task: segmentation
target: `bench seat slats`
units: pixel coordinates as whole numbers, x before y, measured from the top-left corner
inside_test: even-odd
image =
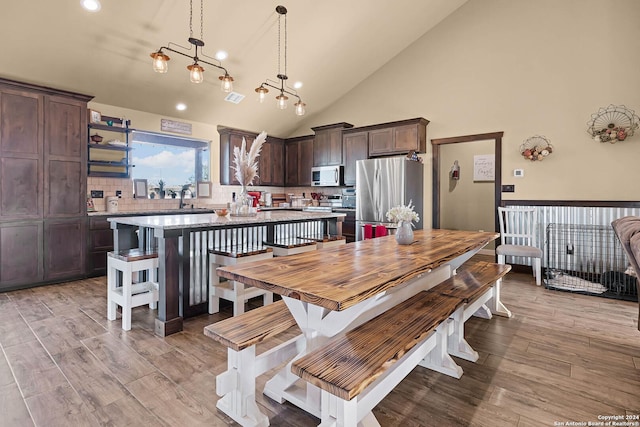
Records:
[[[259,246],[252,246],[248,247],[232,247],[223,249],[217,248],[209,249],[209,254],[220,255],[235,258],[239,258],[244,257],[272,252],[274,251],[271,248]]]
[[[482,295],[499,279],[508,273],[511,269],[511,265],[502,265],[486,262],[478,262],[468,267],[463,267],[458,270],[457,274],[439,284],[430,290],[444,295],[460,298],[466,303],[472,302],[477,298]]]
[[[125,250],[108,252],[108,256],[118,259],[122,261],[129,262],[137,261],[147,259],[158,258],[158,252],[153,249],[140,249],[137,248],[133,249],[129,249]]]
[[[295,320],[282,300],[271,304],[251,310],[240,315],[229,318],[207,326],[204,329],[204,334],[209,337],[234,350],[239,351],[251,346],[259,343],[270,337],[285,331],[296,324]]]
[[[427,291],[423,291],[342,336],[331,339],[325,346],[293,362],[292,372],[307,381],[345,400],[351,400],[388,369],[391,365],[424,339],[442,322],[446,320],[463,302],[460,298],[450,297]]]
[[[290,238],[288,239],[284,239],[273,242],[264,241],[264,244],[270,246],[287,249],[289,249],[307,246],[316,245],[316,240],[309,240],[298,238]]]

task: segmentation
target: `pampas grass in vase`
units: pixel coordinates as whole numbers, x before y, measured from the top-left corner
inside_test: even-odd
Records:
[[[234,147],[234,166],[231,167],[235,170],[235,177],[242,187],[239,197],[237,200],[237,206],[239,206],[240,214],[245,214],[249,213],[254,201],[247,193],[247,186],[252,185],[255,178],[258,177],[258,158],[263,145],[265,143],[267,136],[266,132],[262,131],[257,137],[251,146],[250,150],[247,153],[246,146],[246,141],[244,137],[243,138],[241,147]]]

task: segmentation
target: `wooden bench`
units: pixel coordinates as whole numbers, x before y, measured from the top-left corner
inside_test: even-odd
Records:
[[[155,309],[159,298],[157,274],[158,262],[158,253],[154,250],[129,249],[120,251],[107,252],[107,320],[116,320],[117,305],[122,306],[122,328],[127,331],[131,329],[131,314],[132,308],[148,304],[150,308]],[[133,284],[132,273],[147,271],[147,281]],[[118,271],[122,272],[122,286],[117,286]]]
[[[474,314],[480,317],[491,318],[492,312],[500,314],[501,309],[498,305],[500,300],[499,295],[500,281],[511,269],[510,265],[499,264],[486,262],[478,262],[469,266],[460,268],[455,275],[432,288],[428,291],[462,299],[464,303],[464,309],[460,312],[455,313],[449,331],[448,350],[449,354],[474,362],[478,360],[478,355],[464,338],[464,323]],[[491,301],[490,308],[486,305]]]
[[[264,244],[272,249],[274,256],[287,256],[317,250],[317,243],[314,241],[298,238],[285,238],[273,242],[265,241]]]
[[[208,311],[210,315],[219,312],[219,302],[220,298],[233,302],[233,315],[235,316],[243,313],[246,300],[259,296],[263,296],[263,305],[267,305],[273,303],[273,294],[266,290],[248,286],[240,282],[234,281],[229,281],[221,282],[216,272],[216,268],[220,266],[228,266],[266,259],[273,257],[273,249],[261,245],[259,246],[250,246],[214,248],[209,250],[209,302]]]
[[[322,347],[294,361],[291,366],[292,372],[321,389],[321,425],[356,426],[360,422],[378,425],[371,411],[396,385],[418,365],[451,375],[451,362],[457,367],[447,354],[447,324],[452,314],[463,307],[462,298],[445,296],[435,292],[423,291],[350,331],[332,338]]]
[[[296,325],[295,320],[283,300],[257,308],[237,316],[229,318],[205,327],[204,334],[228,348],[228,369],[216,377],[216,393],[220,398],[216,407],[243,426],[269,426],[268,417],[260,411],[255,401],[255,382],[257,377],[289,360],[301,351],[304,344],[304,338],[302,334],[256,356],[256,345],[264,342]]]
[[[323,236],[301,236],[297,238],[304,240],[312,241],[317,243],[317,249],[328,248],[340,246],[346,244],[346,237],[342,236]]]

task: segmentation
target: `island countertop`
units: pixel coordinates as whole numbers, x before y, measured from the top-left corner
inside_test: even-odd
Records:
[[[329,219],[336,219],[339,221],[345,217],[345,213],[333,212],[310,212],[292,211],[288,210],[286,211],[263,211],[259,212],[254,216],[219,216],[215,214],[185,214],[163,215],[137,216],[126,217],[116,216],[107,218],[112,224],[112,229],[114,223],[141,227],[169,230],[174,229],[183,229],[187,228],[192,229],[218,227],[225,227],[269,223],[290,222]]]

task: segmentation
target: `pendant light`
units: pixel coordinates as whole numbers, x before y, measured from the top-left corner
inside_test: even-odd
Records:
[[[150,54],[153,60],[153,70],[158,73],[168,73],[168,62],[170,58],[164,51],[169,51],[191,59],[194,62],[186,67],[189,71],[190,81],[197,84],[204,82],[204,73],[205,69],[200,63],[215,67],[223,71],[224,75],[218,77],[221,82],[221,90],[227,93],[233,90],[233,79],[225,68],[220,65],[204,60],[197,55],[200,54],[208,58],[202,51],[205,44],[203,40],[203,0],[200,0],[200,39],[193,37],[193,0],[190,0],[190,15],[189,20],[190,36],[188,40],[192,47],[187,48],[174,43],[169,42],[168,46],[162,46],[157,51]],[[176,47],[190,52],[193,46],[196,50],[193,56],[175,49]],[[213,61],[218,59],[211,58]]]
[[[286,109],[289,97],[287,95],[297,98],[297,102],[294,104],[295,110],[295,114],[302,117],[306,112],[306,104],[302,102],[300,97],[295,90],[286,85],[287,75],[287,10],[284,6],[280,5],[275,8],[278,15],[278,72],[277,76],[278,82],[268,79],[260,84],[255,90],[258,95],[259,102],[263,104],[270,87],[280,92],[276,97],[277,105],[279,109]],[[282,22],[284,16],[284,55],[282,55]],[[281,69],[281,62],[284,62],[284,73]]]

